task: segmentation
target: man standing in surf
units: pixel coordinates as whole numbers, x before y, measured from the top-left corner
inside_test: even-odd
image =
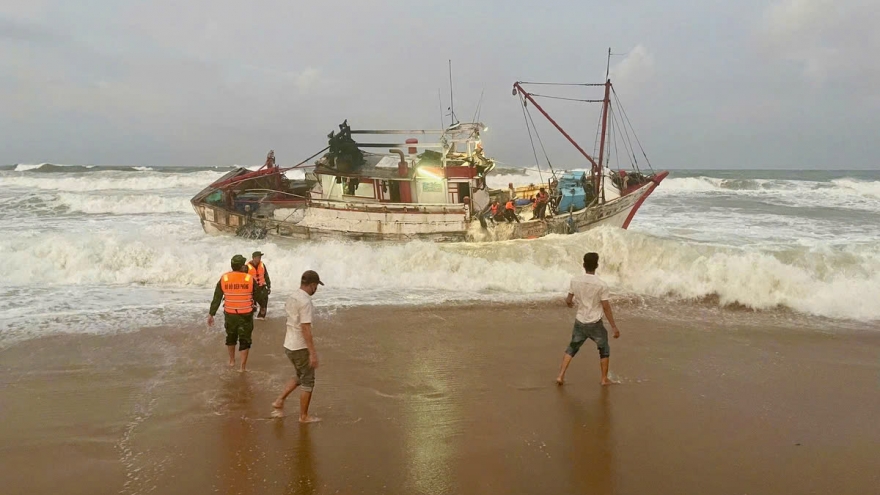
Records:
[[[281,412],[285,400],[297,387],[301,387],[299,421],[303,423],[318,422],[319,418],[309,415],[308,411],[315,380],[315,370],[318,366],[318,359],[313,340],[312,327],[313,304],[311,298],[315,293],[319,285],[324,285],[315,271],[309,270],[303,273],[301,277],[301,286],[287,301],[285,307],[287,314],[287,330],[284,342],[284,348],[286,354],[294,366],[296,374],[289,382],[282,393],[273,404],[277,414]]]
[[[214,296],[210,306],[207,322],[209,326],[213,326],[215,316],[223,299],[226,339],[230,367],[235,367],[235,345],[238,341],[241,360],[240,371],[245,373],[249,351],[252,342],[254,299],[256,284],[245,268],[246,260],[242,255],[235,255],[231,260],[231,271],[223,275],[216,285]]]
[[[556,380],[558,385],[563,385],[566,371],[572,359],[586,340],[591,339],[596,343],[599,353],[602,385],[609,385],[613,383],[608,377],[610,354],[610,346],[608,340],[608,333],[603,324],[602,318],[604,313],[613,331],[613,338],[619,338],[620,334],[613,317],[612,310],[609,301],[609,292],[607,284],[595,275],[599,259],[598,253],[592,252],[584,254],[583,267],[586,272],[572,278],[566,301],[568,307],[578,307],[570,344],[564,354],[559,374]]]
[[[252,255],[252,260],[247,263],[248,274],[255,279],[256,289],[254,294],[255,302],[259,305],[259,310],[256,319],[260,320],[264,320],[266,316],[269,296],[271,292],[271,281],[265,263],[261,262],[263,253],[259,251],[255,251]]]

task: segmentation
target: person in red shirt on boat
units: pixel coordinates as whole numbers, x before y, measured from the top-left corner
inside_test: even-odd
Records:
[[[515,202],[513,198],[512,198],[507,201],[505,206],[505,210],[504,215],[508,223],[512,223],[514,220],[518,223],[521,223],[516,213],[515,208]]]
[[[256,285],[255,295],[254,299],[259,306],[259,311],[256,319],[264,320],[266,316],[268,303],[268,297],[271,291],[271,283],[266,266],[261,260],[263,253],[258,251],[252,253],[252,260],[247,263],[247,271],[249,275],[254,278]]]

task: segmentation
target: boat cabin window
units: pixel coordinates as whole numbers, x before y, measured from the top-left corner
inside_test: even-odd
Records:
[[[221,191],[217,190],[208,195],[205,199],[205,202],[217,206],[223,206],[224,202],[223,195]]]
[[[352,196],[363,198],[376,198],[375,183],[371,180],[361,180],[357,178],[343,178],[343,195]]]

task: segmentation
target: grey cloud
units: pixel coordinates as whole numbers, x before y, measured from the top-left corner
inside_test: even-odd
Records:
[[[345,118],[356,127],[439,127],[442,107],[449,107],[447,59],[453,59],[456,114],[470,120],[483,92],[481,119],[491,128],[485,137],[486,151],[509,165],[535,165],[520,107],[510,91],[513,80],[602,81],[607,46],[625,55],[612,59],[612,78],[653,164],[664,167],[780,167],[875,166],[880,144],[856,141],[877,125],[877,69],[870,56],[880,47],[872,26],[878,10],[856,0],[833,2],[836,10],[802,21],[797,5],[828,6],[819,0],[764,2],[667,2],[631,1],[597,5],[551,1],[527,10],[499,0],[479,2],[390,2],[309,3],[274,0],[259,3],[228,0],[122,2],[99,0],[87,6],[55,0],[20,15],[0,10],[0,45],[0,99],[6,107],[0,118],[0,130],[6,138],[0,149],[0,163],[44,161],[92,163],[193,164],[260,163],[267,149],[275,149],[281,163],[296,162],[323,147],[326,134]],[[592,150],[599,107],[548,101],[547,109],[588,148]],[[584,159],[536,114],[542,138],[554,165],[583,166]]]
[[[67,40],[66,36],[58,32],[41,25],[7,18],[0,16],[0,42],[4,41],[9,42],[20,42],[46,44],[56,44]]]

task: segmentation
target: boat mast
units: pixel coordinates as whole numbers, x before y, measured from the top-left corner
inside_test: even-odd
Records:
[[[608,109],[610,105],[610,90],[611,86],[610,77],[610,65],[611,49],[609,46],[608,53],[608,57],[606,67],[606,79],[604,84],[605,88],[603,103],[602,120],[599,155],[598,159],[599,165],[598,169],[599,177],[593,180],[596,196],[597,198],[601,192],[604,201],[604,155],[607,127]]]

